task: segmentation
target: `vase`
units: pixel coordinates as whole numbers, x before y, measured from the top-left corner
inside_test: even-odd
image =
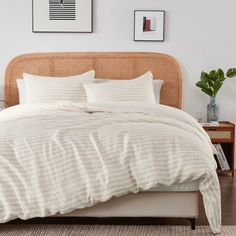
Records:
[[[210,102],[207,106],[207,122],[218,121],[219,121],[219,106],[216,101],[215,97],[210,97]]]

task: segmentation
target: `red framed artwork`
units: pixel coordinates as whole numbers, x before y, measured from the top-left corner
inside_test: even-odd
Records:
[[[135,10],[134,13],[134,41],[156,41],[163,42],[164,40],[164,31],[165,15],[165,11],[161,10]]]

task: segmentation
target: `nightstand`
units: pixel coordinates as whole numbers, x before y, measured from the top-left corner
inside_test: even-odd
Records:
[[[219,126],[203,126],[204,129],[208,134],[213,144],[221,144],[222,148],[227,160],[230,167],[230,170],[227,171],[217,170],[218,173],[227,173],[225,174],[231,173],[233,177],[234,175],[234,156],[235,128],[235,124],[232,123],[227,121],[221,121],[220,123],[219,121]]]

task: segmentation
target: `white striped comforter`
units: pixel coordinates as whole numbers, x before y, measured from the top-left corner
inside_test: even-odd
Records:
[[[202,128],[193,118],[182,111],[162,105],[141,106],[114,104],[84,104],[64,102],[48,104],[20,105],[6,109],[0,113],[0,219],[1,223],[17,218],[25,219],[69,212],[75,209],[87,207],[109,199],[114,196],[120,196],[130,192],[134,193],[152,188],[160,185],[169,186],[176,183],[182,183],[187,181],[200,180],[200,190],[203,196],[206,213],[214,234],[220,232],[221,218],[221,206],[219,182],[215,171],[216,165],[213,156],[213,148],[207,135]]]

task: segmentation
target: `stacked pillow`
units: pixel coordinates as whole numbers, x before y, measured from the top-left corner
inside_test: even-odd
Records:
[[[89,102],[93,103],[100,102],[98,103],[111,102],[120,102],[135,101],[140,102],[155,103],[155,97],[153,85],[153,76],[151,72],[147,72],[147,73],[137,78],[130,80],[111,80],[106,83],[84,83],[84,87],[88,103]]]
[[[159,103],[160,97],[160,92],[163,82],[162,80],[153,80],[153,76],[150,71],[139,77],[131,80],[118,80],[94,79],[95,71],[91,70],[83,74],[69,77],[48,77],[28,74],[24,73],[23,75],[23,79],[18,79],[17,83],[19,94],[20,104],[25,103],[34,103],[51,102],[61,100],[65,100],[75,102],[88,102],[93,103],[116,102],[131,102]]]
[[[156,103],[159,104],[160,102],[160,92],[164,81],[162,80],[153,80],[153,86],[155,98]],[[101,79],[97,78],[93,80],[93,83],[103,83],[113,81],[115,80],[104,79]]]
[[[75,102],[85,102],[86,99],[83,87],[83,82],[87,81],[91,83],[94,78],[96,71],[92,70],[87,72],[80,75],[71,76],[67,77],[48,77],[29,74],[23,73],[23,79],[18,79],[17,84],[19,93],[20,103],[30,103],[47,102],[51,102],[61,100],[67,100]]]

